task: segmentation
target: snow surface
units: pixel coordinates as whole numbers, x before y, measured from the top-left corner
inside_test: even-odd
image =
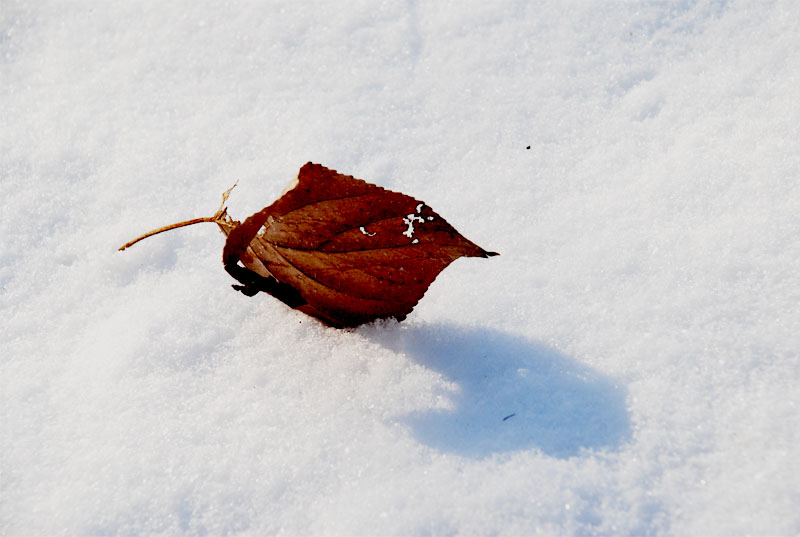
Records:
[[[0,535],[800,535],[800,145],[800,3],[788,1],[569,2],[554,1],[386,2],[37,1],[0,0],[0,293],[2,433],[0,437]],[[238,220],[272,202],[307,160],[422,198],[471,240],[501,257],[458,260],[440,276],[408,320],[343,331],[326,328],[266,296],[248,298],[233,291],[220,262],[223,236],[208,223],[153,237],[120,254],[115,248],[147,229],[215,212],[222,192],[238,180],[228,210]]]

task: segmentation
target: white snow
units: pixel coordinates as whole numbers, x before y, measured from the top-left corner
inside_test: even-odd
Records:
[[[409,213],[406,217],[403,218],[403,224],[407,225],[407,229],[401,234],[409,238],[413,237],[415,229],[414,226],[414,222],[425,223],[425,219],[413,213]]]
[[[800,531],[800,41],[800,3],[787,1],[579,2],[209,2],[204,0],[35,2],[0,1],[0,399],[0,535],[797,535]],[[214,213],[221,193],[238,180],[228,206],[239,221],[275,200],[288,179],[308,160],[421,199],[472,241],[501,257],[459,260],[443,272],[407,320],[342,331],[326,328],[264,295],[248,298],[234,291],[220,261],[224,238],[211,223],[170,231],[117,253],[117,246],[154,227]]]

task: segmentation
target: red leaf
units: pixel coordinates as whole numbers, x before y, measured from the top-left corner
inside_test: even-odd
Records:
[[[274,295],[291,306],[334,326],[355,326],[380,318],[404,319],[417,303],[435,278],[446,266],[459,257],[488,257],[496,254],[482,249],[462,236],[440,216],[421,201],[336,172],[317,164],[308,163],[300,169],[296,185],[273,204],[253,215],[229,232],[223,254],[223,262],[229,273],[245,285],[239,289],[249,294],[262,290]]]
[[[498,254],[485,251],[462,236],[440,216],[421,201],[336,172],[317,164],[308,163],[301,168],[295,185],[274,203],[240,223],[229,218],[224,205],[230,190],[223,195],[223,204],[214,216],[186,221],[156,229],[124,245],[120,251],[151,235],[200,222],[216,222],[227,237],[223,252],[223,262],[226,270],[242,284],[233,287],[250,297],[263,290],[290,306],[336,327],[355,326],[381,318],[405,319],[440,272],[458,257],[488,257]]]

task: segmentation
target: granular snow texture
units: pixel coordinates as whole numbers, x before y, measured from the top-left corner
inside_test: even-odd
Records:
[[[800,535],[800,4],[794,1],[482,2],[328,2],[95,1],[43,2],[0,0],[0,521],[1,535]],[[459,260],[442,273],[408,319],[341,331],[325,327],[267,296],[246,297],[233,291],[220,262],[224,237],[210,223],[173,231],[118,253],[122,243],[153,227],[214,213],[223,192],[238,180],[228,211],[239,220],[274,201],[307,160],[423,199],[468,238],[501,257]]]

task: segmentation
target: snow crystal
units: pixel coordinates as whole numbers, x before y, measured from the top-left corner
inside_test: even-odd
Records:
[[[414,222],[425,223],[425,219],[419,216],[412,213],[407,215],[403,220],[404,224],[408,226],[406,230],[402,234],[410,238],[414,235]]]

